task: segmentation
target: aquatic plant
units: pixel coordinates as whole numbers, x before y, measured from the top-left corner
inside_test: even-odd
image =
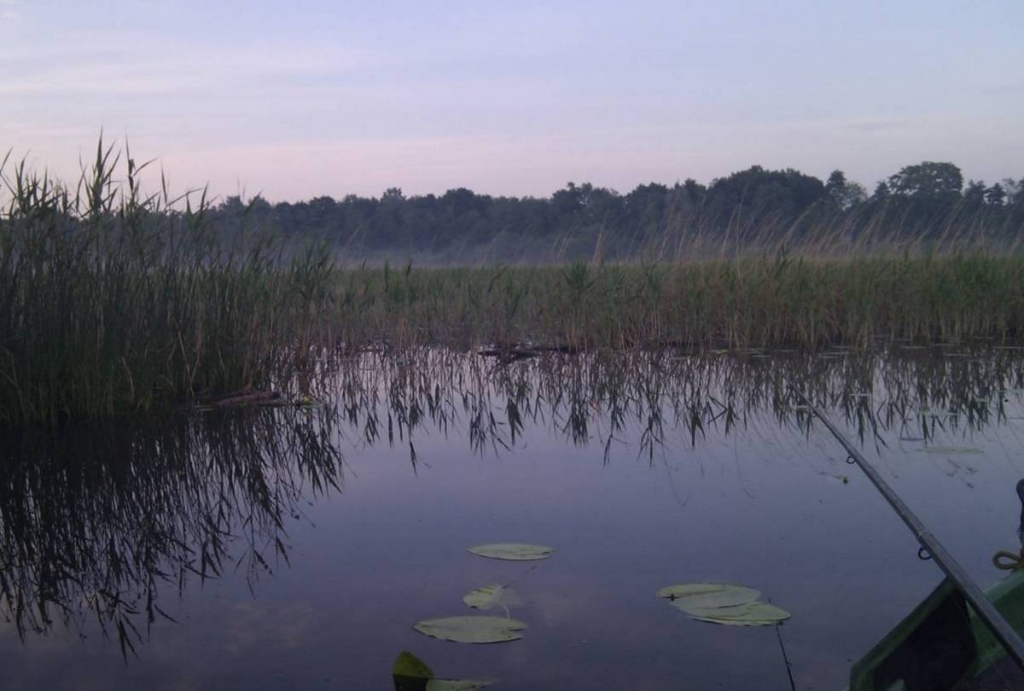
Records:
[[[401,272],[363,266],[336,271],[334,311],[324,315],[345,342],[352,344],[386,341],[395,346],[438,344],[463,348],[490,342],[508,348],[529,342],[569,349],[613,348],[618,349],[682,347],[693,349],[794,347],[816,351],[836,344],[857,346],[906,341],[928,345],[982,339],[1016,344],[1024,334],[1024,256],[999,255],[981,248],[953,247],[940,253],[899,253],[839,256],[786,255],[690,260],[683,258],[657,264],[626,264],[525,267],[407,268]]]
[[[312,342],[322,339],[313,318],[330,297],[326,289],[333,264],[327,254],[315,247],[285,257],[280,243],[256,230],[212,233],[208,219],[209,203],[204,189],[174,199],[165,185],[158,194],[143,193],[139,177],[146,164],[137,165],[126,146],[123,156],[100,140],[92,166],[84,170],[75,188],[6,158],[0,166],[0,195],[10,198],[0,216],[0,423],[57,422],[72,417],[97,417],[144,411],[175,401],[263,385],[300,366]]]
[[[348,266],[325,245],[288,240],[253,225],[245,212],[213,220],[205,189],[173,197],[164,183],[155,195],[141,191],[142,165],[101,142],[74,189],[9,157],[0,162],[0,273],[0,424],[56,423],[71,417],[115,416],[156,409],[251,387],[286,386],[296,372],[324,372],[326,359],[377,348],[386,352],[440,346],[461,350],[486,347],[508,360],[548,351],[796,348],[813,352],[838,345],[859,347],[897,343],[931,344],[978,341],[1015,345],[1024,337],[1024,259],[1011,228],[999,231],[997,241],[964,218],[952,219],[925,239],[909,237],[900,229],[858,220],[858,235],[845,225],[737,227],[723,237],[699,226],[675,227],[639,248],[632,263],[605,263],[596,251],[592,261],[552,265],[425,268],[406,263]]]

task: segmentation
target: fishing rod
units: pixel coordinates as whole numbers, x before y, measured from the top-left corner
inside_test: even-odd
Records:
[[[790,387],[802,399],[808,410],[820,420],[849,455],[848,462],[855,462],[913,533],[924,551],[932,558],[964,596],[976,613],[988,626],[997,639],[1020,668],[1024,671],[1024,641],[1000,613],[952,556],[886,482],[878,472],[837,428],[828,417],[823,414],[800,389],[787,380]],[[1022,529],[1024,529],[1024,515],[1022,515]]]

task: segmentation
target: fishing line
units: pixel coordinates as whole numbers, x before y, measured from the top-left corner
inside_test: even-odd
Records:
[[[785,380],[788,385],[822,423],[848,454],[847,463],[856,463],[897,514],[910,529],[920,544],[923,551],[927,552],[946,575],[950,581],[962,594],[978,616],[984,621],[995,637],[1024,672],[1024,641],[1003,617],[959,564],[887,483],[877,471],[839,430],[810,400],[800,389]]]

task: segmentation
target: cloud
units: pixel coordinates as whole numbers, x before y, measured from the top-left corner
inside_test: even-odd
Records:
[[[18,46],[0,49],[0,63],[6,66],[6,74],[0,77],[0,95],[49,95],[66,98],[73,94],[122,95],[173,94],[235,88],[275,81],[295,80],[301,77],[338,77],[350,73],[369,60],[365,53],[325,44],[293,44],[262,41],[228,45],[196,45],[181,41],[165,40],[148,41],[117,39],[108,41],[98,36],[94,42],[75,44],[80,47],[60,47],[34,52],[29,56]],[[101,50],[86,46],[99,45]]]

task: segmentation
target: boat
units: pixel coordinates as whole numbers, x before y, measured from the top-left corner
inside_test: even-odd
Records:
[[[1024,691],[1024,673],[993,634],[987,624],[978,617],[954,583],[947,577],[933,592],[851,668],[849,691]],[[997,610],[1018,633],[1024,632],[1024,570],[1017,570],[983,592]]]
[[[848,462],[857,464],[915,536],[921,545],[919,556],[934,560],[946,576],[933,592],[851,668],[849,691],[1024,691],[1024,564],[1024,478],[1015,485],[1021,511],[1017,532],[1020,544],[1019,554],[999,551],[992,560],[996,567],[1012,573],[983,592],[877,471],[824,413],[797,388],[792,387],[796,394],[848,453]]]

